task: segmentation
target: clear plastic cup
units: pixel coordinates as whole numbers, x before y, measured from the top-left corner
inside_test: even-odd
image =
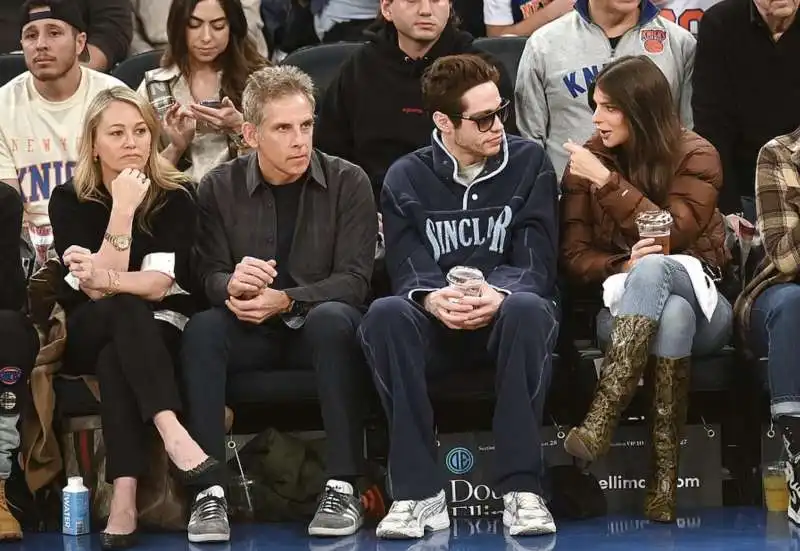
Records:
[[[466,296],[481,296],[481,288],[485,282],[485,278],[479,269],[462,266],[456,266],[449,271],[446,277],[449,284],[460,291]]]
[[[785,461],[775,461],[767,463],[762,466],[762,482],[764,497],[764,501],[767,511],[787,513],[789,505],[789,491],[785,473]]]
[[[654,240],[654,245],[662,245],[662,253],[666,255],[670,254],[670,236],[673,219],[670,213],[664,210],[656,210],[639,213],[636,218],[636,222],[640,239],[650,238]]]
[[[36,224],[30,223],[28,226],[28,233],[36,254],[37,266],[43,266],[46,262],[53,244],[53,236],[52,227],[49,223],[45,224]]]
[[[234,520],[242,522],[252,522],[254,519],[254,497],[255,481],[252,477],[238,475],[233,477],[228,486],[228,494],[229,514]]]

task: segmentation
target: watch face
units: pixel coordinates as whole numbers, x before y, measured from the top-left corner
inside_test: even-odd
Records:
[[[131,240],[131,238],[127,236],[121,236],[117,238],[117,245],[121,248],[126,249],[130,246]]]

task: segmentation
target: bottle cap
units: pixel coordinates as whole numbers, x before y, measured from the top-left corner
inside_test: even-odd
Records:
[[[71,477],[68,477],[68,486],[71,486],[78,487],[83,485],[83,480],[81,476],[75,476]]]

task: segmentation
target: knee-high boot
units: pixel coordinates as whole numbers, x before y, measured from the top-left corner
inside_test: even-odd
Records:
[[[587,461],[592,461],[607,452],[615,429],[621,415],[632,399],[647,363],[649,343],[656,332],[658,325],[657,321],[638,315],[615,317],[610,343],[606,351],[602,372],[592,404],[582,424],[570,430],[564,444],[567,452],[574,456]]]
[[[652,457],[651,474],[648,483],[644,507],[645,517],[657,522],[674,522],[676,511],[677,474],[678,470],[681,432],[686,422],[688,405],[690,357],[678,358],[654,357],[651,363],[652,369],[648,374],[646,383],[653,397],[651,415],[651,449]]]

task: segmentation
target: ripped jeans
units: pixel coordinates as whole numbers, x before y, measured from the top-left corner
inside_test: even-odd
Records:
[[[681,263],[665,255],[649,255],[637,261],[626,279],[624,292],[620,302],[619,315],[640,315],[659,321],[658,330],[650,345],[650,355],[669,358],[710,355],[722,349],[730,340],[732,333],[733,311],[728,301],[720,293],[718,303],[710,321],[704,315],[697,301],[689,275]],[[613,324],[613,318],[608,309],[603,309],[597,316],[597,338],[604,350],[609,342]]]

